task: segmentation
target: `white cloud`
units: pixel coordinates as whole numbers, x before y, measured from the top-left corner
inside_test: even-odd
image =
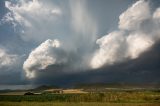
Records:
[[[144,1],[146,0],[140,0],[138,1],[129,8],[124,12],[120,15],[119,20],[119,28],[121,29],[134,30],[139,28],[141,23],[145,20],[149,18],[150,18],[150,10],[149,3],[147,2]]]
[[[23,40],[27,40],[42,41],[47,39],[45,38],[50,38],[53,33],[53,28],[55,25],[59,17],[62,13],[60,9],[56,6],[48,3],[43,3],[43,1],[39,0],[29,0],[31,1],[25,0],[19,0],[15,2],[9,1],[5,1],[5,6],[9,11],[4,17],[2,20],[4,22],[8,22],[12,23],[16,30],[18,28],[23,28],[19,30],[23,30],[23,33],[20,34],[23,39]]]
[[[153,17],[153,18],[157,19],[160,19],[160,8],[156,8],[158,9],[154,12]]]
[[[133,59],[138,58],[141,54],[147,50],[160,38],[160,34],[159,30],[160,26],[160,23],[159,23],[156,21],[160,19],[159,16],[160,11],[158,8],[153,14],[153,16],[152,17],[149,4],[150,3],[144,0],[139,0],[125,11],[125,12],[120,15],[119,20],[119,31],[116,31],[112,32],[97,40],[98,45],[99,43],[99,48],[93,56],[90,63],[92,68],[99,68],[105,65],[108,65],[123,61],[127,59]]]
[[[92,69],[93,68],[98,68],[104,65],[105,64],[112,64],[118,61],[118,58],[120,61],[120,58],[124,58],[121,52],[120,55],[121,56],[123,57],[117,57],[117,51],[121,51],[119,49],[123,47],[125,45],[123,44],[125,41],[125,37],[122,35],[125,33],[116,31],[114,32],[113,32],[97,40],[97,43],[100,47],[100,49],[95,52],[97,53],[95,53],[91,62]]]
[[[7,70],[11,69],[12,66],[16,65],[16,64],[18,61],[18,56],[13,54],[8,54],[6,50],[1,48],[0,49],[0,69]]]
[[[49,39],[44,42],[31,52],[29,56],[26,61],[25,61],[23,65],[23,69],[25,70],[26,74],[27,77],[30,78],[34,78],[35,76],[36,71],[38,71],[46,68],[47,66],[57,64],[62,64],[66,62],[67,60],[64,56],[60,57],[60,54],[58,54],[59,52],[56,52],[62,49],[61,47],[61,43],[57,40],[51,40]],[[61,52],[63,51],[59,51]]]
[[[96,38],[97,28],[96,22],[91,14],[87,8],[87,4],[85,0],[69,0],[67,1],[67,5],[60,2],[60,4],[58,7],[53,1],[35,0],[19,0],[15,1],[5,1],[5,6],[9,11],[5,16],[4,15],[3,22],[7,22],[12,23],[15,29],[18,30],[19,35],[21,36],[23,40],[28,41],[35,41],[39,43],[44,41],[47,39],[62,38],[62,39],[67,36],[69,38],[70,36],[72,40],[76,42],[73,43],[77,43],[80,39],[84,41],[82,42],[88,43],[88,45],[92,45],[94,41],[98,38]],[[69,8],[65,7],[69,6]],[[70,26],[70,28],[67,27]],[[77,45],[78,46],[81,44]]]
[[[152,41],[152,40],[149,36],[142,33],[134,33],[136,34],[132,34],[130,35],[126,38],[128,47],[127,54],[126,55],[132,59],[138,58],[140,54],[149,49],[154,43],[154,41]]]

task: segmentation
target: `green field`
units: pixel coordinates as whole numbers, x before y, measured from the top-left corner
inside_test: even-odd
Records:
[[[160,104],[156,103],[100,103],[96,102],[86,103],[61,103],[47,102],[0,102],[0,106],[160,106]]]
[[[95,93],[77,94],[50,94],[32,95],[0,95],[0,100],[1,102],[5,101],[10,102],[21,102],[25,101],[34,102],[99,102],[116,103],[160,103],[160,92],[158,91],[107,91],[109,92],[101,93]]]
[[[160,92],[158,91],[107,91],[109,92],[97,93],[99,92],[80,94],[54,94],[46,93],[38,95],[16,95],[16,93],[12,92],[13,95],[0,95],[0,106],[160,106]]]

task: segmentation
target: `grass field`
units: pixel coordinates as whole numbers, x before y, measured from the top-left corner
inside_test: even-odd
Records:
[[[15,95],[13,91],[11,94],[13,95],[0,95],[0,106],[160,106],[160,92],[159,90],[157,91],[111,91],[100,93],[96,92],[92,93],[84,93],[62,94],[52,94],[48,93],[37,95],[17,95],[20,93],[15,92]]]
[[[86,103],[61,103],[47,102],[0,102],[0,106],[160,106],[160,104],[156,103],[100,103],[96,102]]]
[[[91,93],[73,94],[50,94],[32,95],[0,95],[0,101],[3,102],[3,101],[10,102],[21,102],[25,101],[36,102],[100,102],[117,103],[160,103],[160,92],[154,91],[107,91],[109,92],[101,93]]]

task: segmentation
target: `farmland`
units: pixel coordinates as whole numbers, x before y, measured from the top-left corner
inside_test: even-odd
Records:
[[[116,103],[160,103],[160,92],[158,91],[107,91],[109,92],[98,93],[100,92],[88,93],[80,93],[74,94],[76,93],[70,94],[54,94],[46,93],[38,95],[4,95],[0,95],[0,100],[1,102],[5,101],[10,102],[22,102],[26,101],[33,102],[99,102]]]
[[[37,89],[35,89],[24,91],[15,91],[0,93],[0,106],[76,106],[125,106],[159,106],[160,104],[160,90],[158,89],[129,89],[113,88],[115,89],[110,88],[106,89],[107,88],[94,88],[74,89],[56,89],[45,87],[44,86]],[[32,92],[31,95],[23,95],[27,92]],[[56,92],[58,91],[63,91],[61,92]]]

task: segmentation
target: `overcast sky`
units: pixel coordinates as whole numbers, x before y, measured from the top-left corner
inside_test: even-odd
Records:
[[[21,85],[51,84],[52,85],[70,85],[80,83],[131,83],[160,84],[159,72],[160,68],[159,64],[160,60],[160,50],[159,46],[160,34],[160,8],[159,1],[149,0],[0,0],[0,89],[7,87]]]

